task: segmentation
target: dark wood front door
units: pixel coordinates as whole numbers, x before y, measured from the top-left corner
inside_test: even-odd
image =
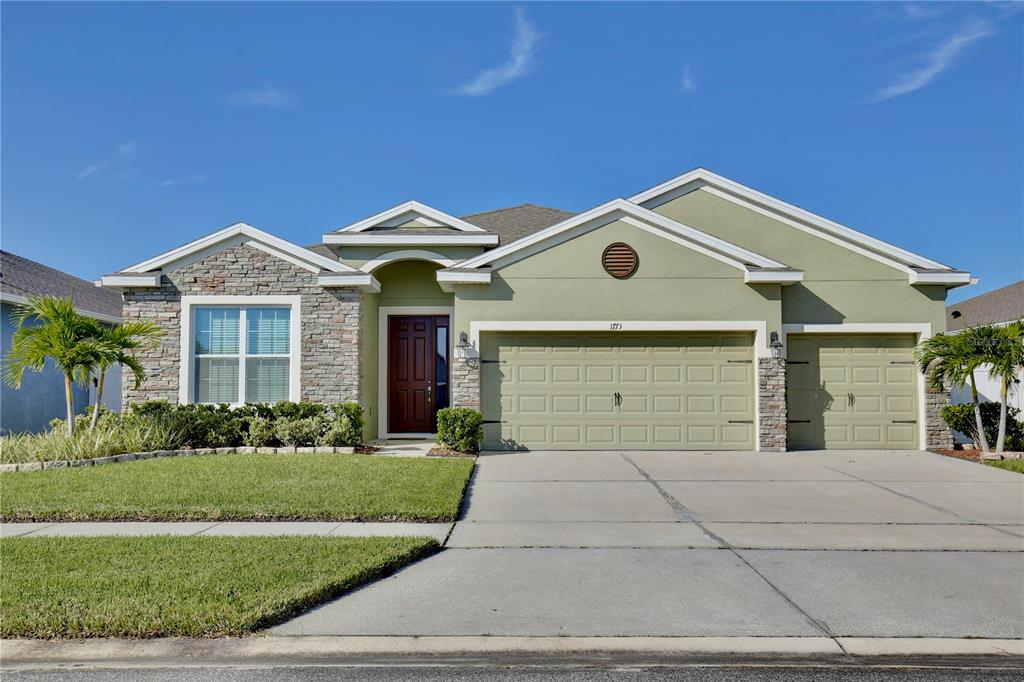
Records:
[[[449,345],[447,316],[390,316],[389,321],[388,354],[388,429],[390,433],[431,433],[435,431],[437,410],[448,406],[448,363]]]

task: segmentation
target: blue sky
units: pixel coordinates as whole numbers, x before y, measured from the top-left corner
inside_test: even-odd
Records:
[[[2,4],[2,248],[91,279],[240,220],[299,243],[317,242],[322,233],[412,197],[458,215],[530,201],[577,211],[648,187],[698,165],[878,237],[977,274],[981,285],[952,291],[952,301],[1021,279],[1024,266],[1024,37],[1022,4],[829,3],[781,4],[364,4],[8,3]]]

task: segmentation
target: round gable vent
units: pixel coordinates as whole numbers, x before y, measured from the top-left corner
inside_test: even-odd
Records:
[[[624,279],[634,274],[638,266],[638,257],[633,248],[623,242],[617,242],[607,246],[602,255],[602,264],[606,272],[615,278]]]

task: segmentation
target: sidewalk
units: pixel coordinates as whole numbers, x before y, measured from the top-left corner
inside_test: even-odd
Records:
[[[212,536],[253,536],[298,535],[366,537],[371,536],[430,536],[443,543],[452,528],[453,523],[361,522],[140,522],[129,522],[0,523],[0,537],[51,536],[134,536],[157,535]]]

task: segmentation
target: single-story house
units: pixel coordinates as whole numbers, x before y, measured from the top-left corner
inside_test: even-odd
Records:
[[[948,395],[928,392],[911,353],[919,339],[945,330],[947,290],[970,283],[971,275],[869,236],[703,169],[696,169],[627,198],[617,198],[578,214],[528,204],[460,217],[412,200],[322,235],[321,243],[303,248],[241,222],[101,278],[102,285],[123,291],[125,320],[155,320],[167,331],[161,347],[142,356],[151,378],[139,389],[125,386],[124,401],[228,402],[280,400],[358,401],[366,408],[366,438],[421,437],[435,431],[437,409],[451,405],[478,408],[485,417],[485,448],[754,450],[949,447],[950,435],[938,414]]]
[[[947,306],[947,330],[953,334],[970,326],[989,325],[1004,325],[1024,317],[1024,280],[965,300],[959,303]],[[990,376],[989,369],[987,365],[975,372],[980,400],[996,402],[1000,401],[1000,381]],[[1008,404],[1024,412],[1024,370],[1021,370],[1011,388]],[[971,402],[971,393],[968,387],[952,391],[952,403],[958,404]],[[958,442],[970,442],[970,438],[958,433],[955,436]]]
[[[93,283],[6,251],[0,251],[0,354],[6,357],[15,328],[11,319],[15,305],[26,302],[30,295],[65,297],[71,298],[79,312],[105,323],[120,323],[122,301],[117,292],[99,288]],[[45,430],[52,419],[66,417],[63,375],[49,362],[42,373],[26,372],[20,389],[16,389],[3,382],[0,388],[0,433],[39,432]],[[115,366],[108,371],[105,382],[103,403],[112,410],[121,411],[121,367]],[[82,414],[88,405],[94,403],[96,386],[93,382],[88,386],[75,385],[73,397],[76,413]]]

